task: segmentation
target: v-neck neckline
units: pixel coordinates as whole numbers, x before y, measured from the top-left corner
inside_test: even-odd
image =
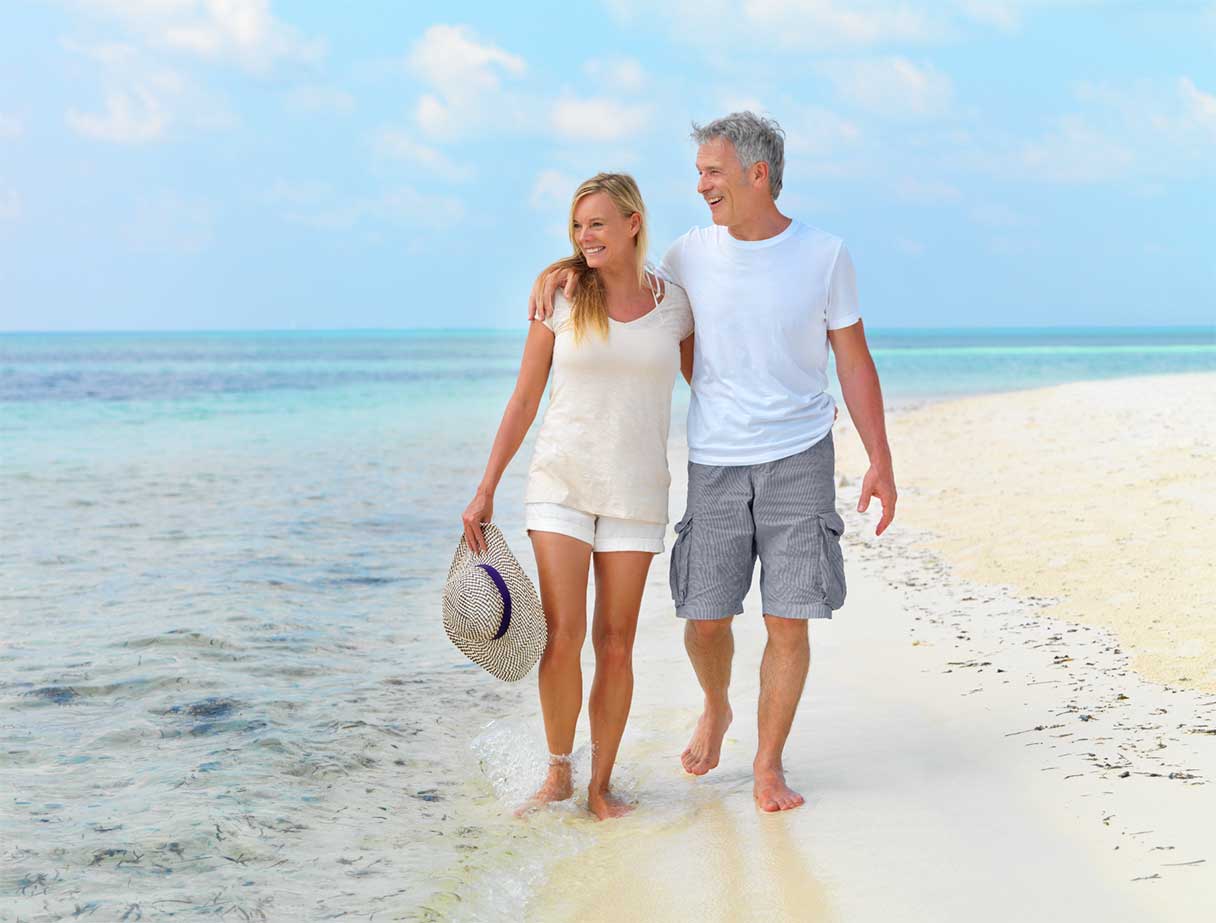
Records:
[[[625,321],[619,320],[608,314],[608,318],[610,322],[623,326],[630,326],[636,324],[657,313],[665,301],[668,295],[668,291],[664,283],[661,298],[645,313],[635,318]],[[647,274],[655,279],[657,284],[660,280],[654,273],[648,272]]]

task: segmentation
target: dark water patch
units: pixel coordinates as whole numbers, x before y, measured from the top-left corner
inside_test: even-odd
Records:
[[[9,769],[25,767],[40,767],[44,765],[45,753],[39,751],[29,750],[11,749],[0,752],[0,769]]]
[[[229,648],[236,647],[233,642],[188,629],[174,629],[158,635],[115,642],[115,646],[126,648],[143,649],[154,647],[183,648]]]
[[[393,737],[402,738],[411,736],[419,730],[412,726],[404,728],[395,725],[374,723],[356,719],[347,719],[329,722],[324,726],[326,731],[333,733],[363,728],[382,733]]]
[[[194,725],[185,730],[184,734],[193,737],[205,737],[231,733],[251,733],[263,730],[269,726],[268,721],[257,719],[238,719],[230,721],[205,721]],[[169,738],[182,736],[184,732],[166,732],[162,736]]]
[[[320,582],[333,587],[349,586],[376,586],[392,584],[401,582],[403,578],[395,576],[391,577],[382,577],[367,575],[346,577],[328,578]]]
[[[119,700],[129,697],[141,697],[157,691],[174,688],[186,681],[184,677],[139,677],[107,683],[79,684],[68,686],[45,687],[49,692],[40,689],[27,692],[24,695],[38,695],[60,704],[98,700]],[[87,662],[79,666],[90,666]]]
[[[62,881],[62,873],[57,869],[54,873],[32,872],[25,873],[16,883],[17,893],[22,896],[32,896],[47,895],[53,887]]]
[[[194,399],[217,399],[269,392],[315,392],[356,385],[433,385],[439,382],[473,382],[508,381],[515,377],[517,362],[512,354],[510,359],[478,366],[454,362],[438,363],[426,369],[392,367],[335,369],[312,366],[287,369],[271,367],[241,371],[217,369],[194,371],[168,371],[161,373],[129,369],[92,368],[72,378],[36,372],[21,372],[0,377],[0,403],[68,402],[87,401],[119,404],[147,400],[185,402]],[[205,417],[209,413],[200,409],[196,412]]]
[[[236,700],[214,697],[209,697],[198,702],[185,705],[174,706],[166,710],[165,714],[180,715],[193,718],[215,720],[227,717],[244,705]]]
[[[51,704],[64,705],[70,704],[80,699],[80,694],[74,687],[56,686],[48,686],[22,693],[27,697],[32,697]]]

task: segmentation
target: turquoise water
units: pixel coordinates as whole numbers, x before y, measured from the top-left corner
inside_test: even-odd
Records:
[[[63,919],[83,908],[97,920],[162,916],[306,919],[385,913],[385,919],[494,918],[467,898],[467,884],[481,876],[520,890],[530,857],[554,846],[547,832],[511,824],[468,746],[488,720],[535,712],[533,684],[492,684],[453,650],[439,631],[438,586],[459,535],[458,517],[476,483],[518,364],[522,332],[348,332],[322,333],[0,335],[0,792],[0,890],[21,920]],[[1204,330],[874,331],[870,336],[888,402],[895,406],[948,396],[1120,376],[1216,370],[1216,331]],[[518,527],[527,442],[498,492],[497,517],[511,538]],[[679,385],[673,419],[680,430],[688,390]]]

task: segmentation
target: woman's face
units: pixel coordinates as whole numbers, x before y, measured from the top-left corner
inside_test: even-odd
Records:
[[[606,193],[598,192],[582,197],[575,206],[572,231],[575,242],[590,268],[602,268],[610,265],[623,264],[632,265],[635,258],[635,239],[640,226],[640,216],[636,214],[626,217],[621,214]]]

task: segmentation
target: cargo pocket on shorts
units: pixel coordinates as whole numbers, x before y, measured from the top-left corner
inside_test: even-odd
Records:
[[[688,594],[692,524],[691,516],[687,513],[674,527],[678,537],[672,548],[669,572],[669,582],[674,605],[679,606],[685,602]]]
[[[840,609],[844,603],[846,595],[846,586],[842,552],[840,546],[840,539],[844,532],[844,524],[842,518],[834,511],[817,513],[821,535],[819,569],[825,604],[832,610]]]

